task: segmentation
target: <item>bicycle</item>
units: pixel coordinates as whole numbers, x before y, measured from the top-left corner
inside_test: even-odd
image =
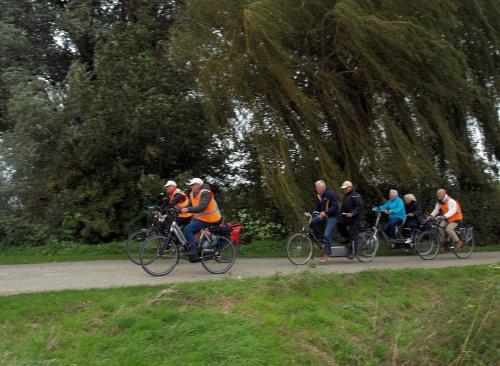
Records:
[[[140,265],[140,250],[143,243],[150,237],[154,235],[161,235],[164,231],[164,222],[166,218],[165,216],[161,216],[160,212],[156,206],[151,206],[147,208],[152,214],[152,218],[151,223],[148,227],[137,230],[128,236],[125,246],[125,251],[127,256],[129,260],[135,264]]]
[[[458,236],[463,243],[461,250],[457,251],[452,240],[445,231],[445,237],[443,241],[440,240],[440,235],[438,231],[438,223],[443,220],[439,218],[434,218],[432,221],[432,228],[421,233],[418,239],[419,246],[422,242],[429,243],[428,245],[432,247],[432,250],[426,258],[423,258],[429,260],[435,258],[438,254],[440,250],[447,251],[452,251],[457,258],[462,259],[468,258],[472,254],[475,244],[473,225],[460,223],[456,230]]]
[[[175,220],[179,210],[171,210],[170,213],[173,219],[168,232],[165,234],[153,236],[146,240],[142,246],[140,252],[140,263],[143,269],[149,274],[153,276],[163,276],[172,272],[179,262],[181,256],[193,263],[201,262],[203,266],[209,273],[216,274],[223,274],[230,270],[234,264],[237,252],[234,244],[225,236],[217,235],[211,232],[211,228],[203,229],[200,236],[198,250],[198,255],[195,259],[186,255],[191,251],[183,232]]]
[[[292,235],[288,240],[286,246],[287,256],[291,263],[297,265],[305,265],[313,258],[315,245],[321,250],[323,244],[315,235],[310,226],[312,219],[320,214],[316,211],[312,213],[307,212],[303,214],[308,218],[308,223],[298,232]],[[378,249],[378,242],[374,243],[369,240],[365,241],[360,232],[361,239],[363,243],[356,249],[352,242],[344,246],[332,246],[330,257],[349,257],[352,255],[362,262],[369,262],[374,258]]]
[[[390,249],[401,249],[403,248],[414,252],[423,259],[428,259],[428,255],[432,255],[433,246],[432,242],[418,240],[423,230],[404,227],[404,222],[400,225],[396,226],[396,239],[393,239],[386,234],[382,226],[381,219],[383,214],[389,214],[389,211],[379,211],[377,214],[376,220],[373,226],[369,229],[363,230],[363,232],[371,234],[372,240],[380,241],[381,239],[390,244]]]

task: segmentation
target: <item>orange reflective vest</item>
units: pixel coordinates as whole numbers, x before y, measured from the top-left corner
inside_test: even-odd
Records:
[[[181,209],[185,207],[188,207],[189,203],[189,199],[187,195],[179,189],[177,188],[169,194],[170,201],[171,203],[177,193],[182,195],[184,199],[175,205],[175,208]],[[180,213],[177,217],[184,218],[188,218],[192,216],[192,214],[190,213]]]
[[[220,221],[222,217],[218,208],[217,202],[215,200],[214,196],[212,192],[206,189],[200,189],[197,195],[191,192],[190,196],[192,207],[196,207],[200,205],[199,204],[200,199],[203,192],[209,192],[211,197],[210,201],[208,205],[203,212],[197,213],[193,213],[194,218],[202,221],[210,223],[214,223]]]
[[[456,213],[452,216],[447,219],[448,222],[452,222],[461,221],[463,220],[463,216],[460,204],[457,200],[455,200],[456,204]],[[448,204],[450,198],[449,198],[444,202],[439,204],[439,206],[440,210],[443,215],[447,213],[449,211]]]

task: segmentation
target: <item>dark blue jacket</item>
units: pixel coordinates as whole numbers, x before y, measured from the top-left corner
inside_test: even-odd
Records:
[[[339,200],[340,202],[339,196],[329,188],[326,188],[320,198],[318,195],[318,203],[316,207],[315,211],[322,212],[326,212],[329,217],[338,217],[340,213]]]

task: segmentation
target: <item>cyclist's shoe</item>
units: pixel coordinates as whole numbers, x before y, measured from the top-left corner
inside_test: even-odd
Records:
[[[459,252],[462,250],[463,246],[463,241],[459,240],[455,243],[455,249],[458,253]]]
[[[348,255],[347,258],[351,260],[355,259],[354,253],[353,255],[352,253]]]
[[[196,258],[198,257],[198,250],[194,248],[191,248],[191,250],[186,252],[185,254],[189,257]]]
[[[410,238],[406,238],[405,240],[405,244],[409,245],[410,244],[412,243],[412,239]]]
[[[329,261],[329,256],[326,254],[322,254],[320,257],[320,261],[323,262]]]

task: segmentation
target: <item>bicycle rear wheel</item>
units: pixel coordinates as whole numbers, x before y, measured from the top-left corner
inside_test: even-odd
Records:
[[[208,244],[208,240],[199,244],[202,246],[201,253],[201,261],[204,268],[209,272],[213,274],[223,274],[230,270],[235,261],[237,251],[233,243],[225,237],[219,236],[215,244]]]
[[[179,260],[179,254],[178,249],[173,239],[162,236],[153,236],[146,241],[141,248],[140,261],[142,268],[149,274],[153,276],[164,276],[171,272],[177,264]]]
[[[375,257],[379,247],[379,241],[377,237],[373,233],[368,231],[365,231],[358,234],[361,240],[361,248],[357,248],[356,254],[356,258],[361,262],[371,262]]]
[[[460,251],[456,251],[456,247],[453,251],[456,257],[461,259],[465,259],[469,257],[472,253],[474,249],[475,243],[474,235],[472,226],[461,229],[459,233],[460,238],[463,242],[463,245]]]
[[[308,263],[311,259],[313,255],[314,247],[312,241],[309,236],[304,233],[296,233],[289,238],[286,246],[287,256],[291,263],[297,265],[304,265]]]
[[[125,245],[125,251],[128,258],[131,261],[135,264],[140,265],[140,251],[143,244],[150,236],[154,234],[152,230],[144,228],[136,231],[129,236]]]
[[[423,231],[417,239],[415,246],[415,250],[420,257],[425,260],[430,260],[435,258],[439,252],[439,239],[437,235],[434,231]]]

